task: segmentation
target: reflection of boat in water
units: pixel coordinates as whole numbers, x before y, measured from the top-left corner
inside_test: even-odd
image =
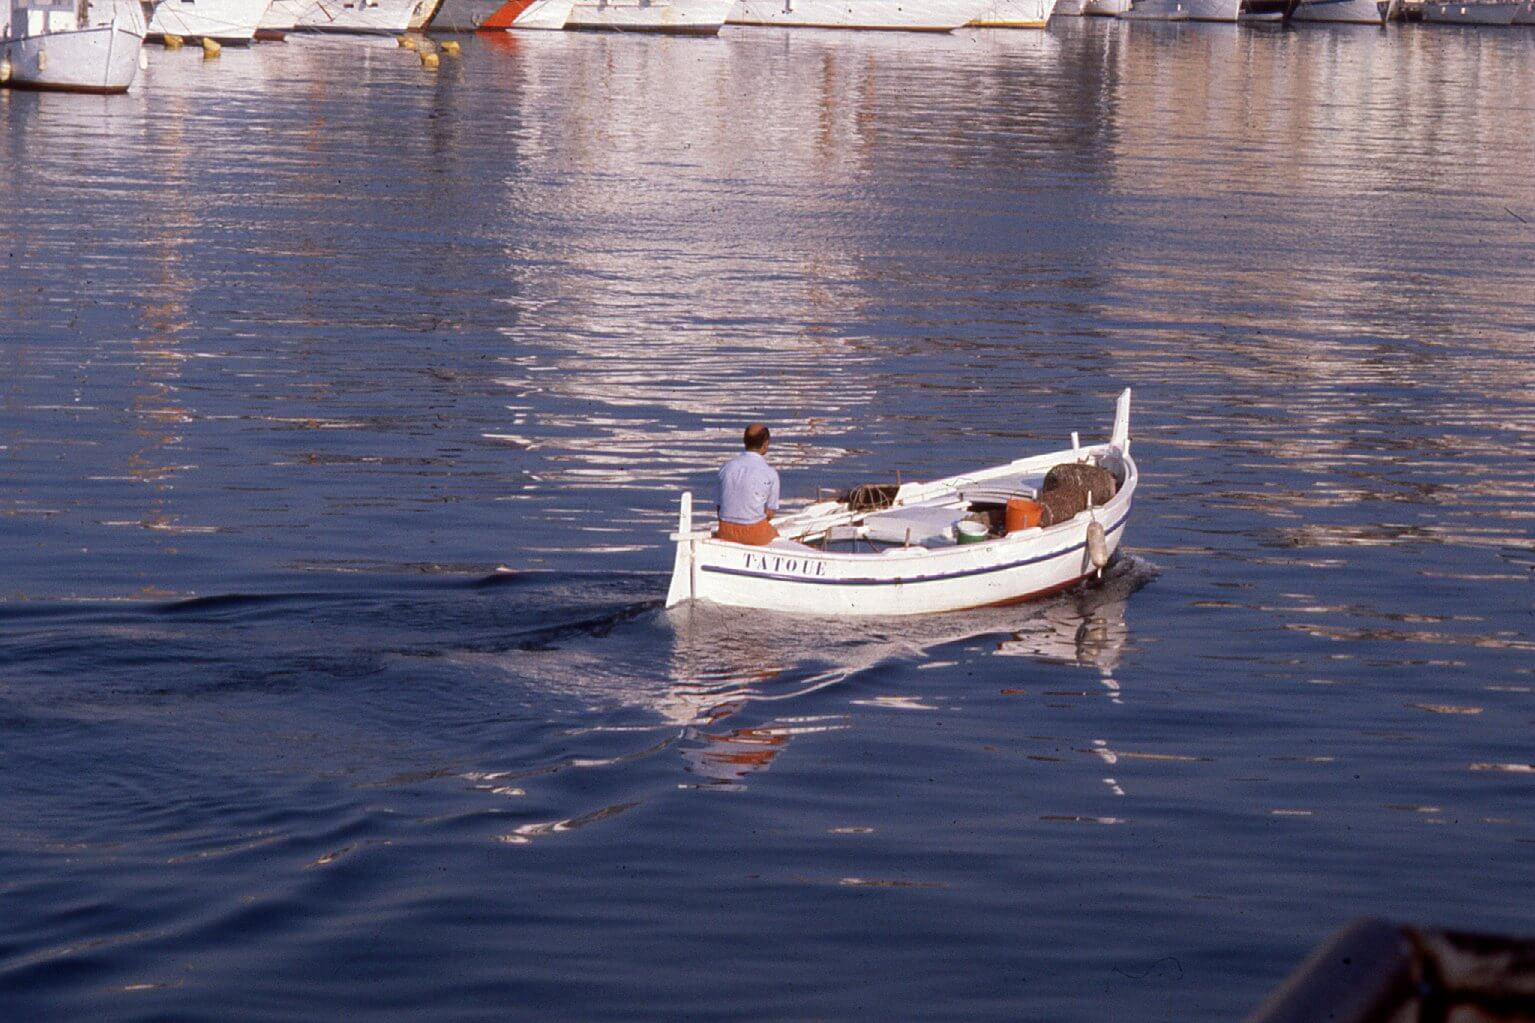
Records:
[[[87,0],[10,0],[4,30],[0,35],[0,85],[60,91],[118,93],[126,91],[136,77],[146,26],[136,3],[113,0],[94,6]]]
[[[296,30],[306,32],[361,34],[399,34],[407,31],[419,0],[313,0],[297,18]]]
[[[523,29],[558,30],[564,28],[574,5],[573,0],[443,0],[440,8],[430,25],[431,32],[460,32]]]
[[[148,25],[148,39],[161,40],[169,34],[189,39],[207,39],[226,44],[248,44],[253,40],[271,0],[164,0],[155,4]]]
[[[564,27],[572,29],[715,35],[726,21],[735,0],[577,0]]]
[[[991,4],[991,0],[736,0],[727,20],[730,24],[764,26],[855,29],[882,29],[916,31],[951,31],[971,23]],[[1002,0],[1003,3],[1014,4],[1020,0]]]
[[[1129,515],[1139,474],[1129,454],[1130,391],[1119,398],[1110,442],[1028,457],[998,467],[928,483],[905,483],[870,508],[855,499],[819,502],[774,522],[781,537],[767,546],[749,546],[715,539],[708,530],[691,529],[691,496],[684,493],[668,607],[690,600],[818,615],[903,615],[931,613],[1018,602],[1068,588],[1102,569],[1117,548]],[[1056,465],[1088,461],[1116,483],[1111,495],[1095,508],[1089,499],[1060,514],[1071,517],[1012,525],[1000,535],[976,519],[1000,517],[1002,508],[1046,490]]]

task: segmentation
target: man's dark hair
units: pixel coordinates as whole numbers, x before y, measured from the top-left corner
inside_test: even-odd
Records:
[[[766,446],[770,438],[770,432],[767,426],[761,423],[754,423],[745,428],[743,440],[745,449],[752,451],[760,451]]]

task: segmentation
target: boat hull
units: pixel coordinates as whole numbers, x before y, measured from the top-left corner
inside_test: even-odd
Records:
[[[644,0],[617,0],[613,3],[602,0],[577,0],[565,24],[567,29],[709,35],[717,34],[729,15],[735,0],[666,0],[659,2]]]
[[[155,5],[148,26],[148,39],[159,41],[169,34],[188,39],[209,39],[223,44],[244,45],[251,43],[270,4],[270,0],[196,0],[195,4],[181,0],[165,0]]]
[[[408,24],[408,30],[415,32],[425,32],[440,10],[443,0],[419,0],[414,6]]]
[[[297,20],[296,31],[320,33],[370,35],[397,35],[407,31],[418,0],[317,0],[307,6]]]
[[[80,26],[74,10],[12,9],[0,39],[0,85],[23,89],[109,94],[126,92],[136,78],[146,27],[142,12],[135,0],[114,0],[96,7],[101,14],[110,13],[105,20],[96,20]]]
[[[1513,25],[1535,26],[1535,0],[1529,0],[1529,2],[1521,4],[1517,12],[1513,21]]]
[[[1055,0],[995,0],[984,7],[981,13],[972,20],[971,25],[978,27],[1011,28],[1045,28],[1057,5]]]
[[[968,24],[978,16],[987,4],[987,0],[738,0],[729,10],[727,24],[738,25],[813,28],[921,31],[952,31]]]
[[[9,75],[1,84],[14,88],[87,93],[113,94],[126,92],[135,80],[144,34],[141,20],[135,25],[102,25],[12,39],[0,39],[0,62],[9,68]]]
[[[1520,4],[1500,2],[1476,2],[1454,3],[1431,2],[1423,5],[1421,18],[1426,23],[1501,27],[1511,25],[1519,13]]]
[[[1073,17],[1078,17],[1083,15],[1083,4],[1084,0],[1058,0],[1057,4],[1053,12],[1054,15]]]
[[[846,572],[846,560],[813,551],[791,551],[709,541],[697,544],[694,599],[780,612],[819,615],[897,616],[936,613],[1027,601],[1073,586],[1096,574],[1087,552],[1086,515],[1043,532],[1035,541],[1007,538],[956,548],[939,556],[926,551],[891,552],[881,559],[865,558],[856,575]],[[1101,512],[1109,552],[1116,551],[1123,537],[1130,507],[1129,492],[1114,500],[1120,514],[1114,517],[1108,505]],[[921,575],[911,574],[914,560],[920,558]]]
[[[1127,20],[1162,21],[1184,21],[1189,19],[1187,0],[1135,0],[1130,9],[1118,16],[1122,19]]]
[[[1292,15],[1293,20],[1303,22],[1364,24],[1379,25],[1383,20],[1381,6],[1376,0],[1302,0]]]
[[[429,29],[433,33],[516,30],[560,30],[565,27],[575,0],[444,0]]]
[[[1081,11],[1082,16],[1105,17],[1116,17],[1130,10],[1131,6],[1130,0],[1083,0]]]

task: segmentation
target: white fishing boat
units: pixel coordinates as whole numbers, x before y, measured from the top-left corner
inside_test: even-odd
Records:
[[[296,30],[302,32],[378,35],[398,35],[407,31],[419,0],[311,0],[297,19]]]
[[[169,34],[187,39],[208,39],[224,44],[242,45],[251,43],[271,0],[161,0],[153,4],[148,23],[148,38],[157,42]],[[150,0],[146,0],[146,8],[151,6]]]
[[[737,25],[843,29],[925,31],[947,32],[963,27],[981,15],[994,0],[736,0],[729,12],[727,23]]]
[[[977,27],[1010,28],[1044,28],[1057,7],[1057,0],[990,0],[975,19],[970,24]]]
[[[443,0],[440,10],[430,24],[431,32],[464,32],[509,30],[559,30],[565,27],[574,5],[574,0]]]
[[[141,11],[134,0],[92,3],[87,0],[10,0],[0,38],[0,86],[76,92],[121,93],[130,88],[138,70],[146,28]]]
[[[727,19],[736,0],[576,0],[564,27],[570,29],[710,35],[716,35]]]
[[[1064,449],[929,483],[907,482],[868,499],[872,488],[860,488],[842,499],[819,502],[773,521],[780,538],[762,547],[724,541],[693,525],[691,493],[682,495],[673,572],[666,603],[669,607],[691,600],[815,615],[914,615],[1020,602],[1067,588],[1099,573],[1117,550],[1128,520],[1139,474],[1130,455],[1129,422],[1131,392],[1120,394],[1110,441],[1100,445]],[[1097,503],[1089,490],[1085,508],[1069,517],[1037,525],[998,523],[1038,499],[1051,508],[1050,480],[1074,476],[1072,469],[1113,481]]]
[[[1293,21],[1304,22],[1361,24],[1380,25],[1384,19],[1386,3],[1379,0],[1300,0],[1291,17]]]

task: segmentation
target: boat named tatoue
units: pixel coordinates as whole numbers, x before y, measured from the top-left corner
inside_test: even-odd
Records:
[[[949,32],[971,23],[993,4],[993,0],[736,0],[729,13],[727,24],[738,25],[846,29],[924,31]]]
[[[49,90],[97,93],[122,93],[129,88],[137,74],[147,26],[135,0],[110,0],[93,4],[87,0],[10,0],[0,38],[0,86]]]
[[[1119,396],[1111,437],[1105,444],[1073,447],[930,483],[909,482],[884,488],[862,486],[835,500],[821,501],[773,521],[780,538],[763,547],[727,542],[693,526],[691,493],[683,493],[667,607],[691,600],[814,615],[911,615],[1015,603],[1063,590],[1099,573],[1117,550],[1128,520],[1139,475],[1130,454],[1129,422],[1131,391],[1127,389]],[[1086,506],[1074,513],[1058,499],[1081,499]],[[1072,482],[1078,475],[1091,481],[1084,490]]]
[[[436,33],[517,30],[560,30],[564,28],[574,6],[574,0],[443,0],[440,10],[430,24],[430,31]]]
[[[971,26],[997,28],[1045,28],[1057,5],[1056,0],[989,0],[978,15],[971,22]]]

